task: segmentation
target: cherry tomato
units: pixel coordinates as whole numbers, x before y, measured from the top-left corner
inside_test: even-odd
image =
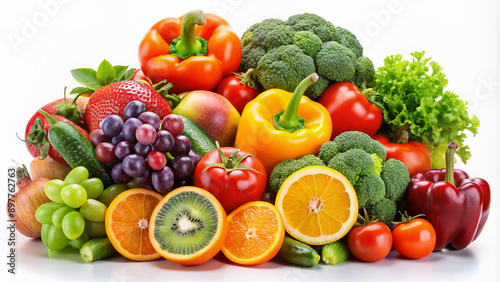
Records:
[[[239,73],[235,73],[234,75],[227,76],[221,80],[216,89],[216,93],[220,94],[230,101],[237,111],[241,114],[246,104],[250,101],[257,97],[260,92],[247,78],[246,74]]]
[[[413,218],[408,222],[404,222],[396,226],[392,231],[393,239],[393,245],[398,253],[405,257],[413,259],[420,259],[430,254],[434,250],[436,242],[436,233],[434,228],[430,222],[421,218]]]
[[[348,246],[353,256],[363,261],[372,262],[380,260],[386,257],[389,253],[392,247],[392,235],[390,229],[384,224],[380,222],[376,222],[370,224],[353,228],[348,235]]]
[[[217,149],[209,152],[202,157],[195,169],[193,182],[194,186],[202,188],[210,192],[217,198],[228,214],[237,207],[247,202],[260,200],[265,190],[267,179],[266,171],[261,161],[255,156],[231,147],[226,147],[220,148],[217,142]]]

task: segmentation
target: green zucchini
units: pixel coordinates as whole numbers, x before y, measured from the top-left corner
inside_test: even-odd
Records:
[[[109,168],[98,160],[95,154],[95,149],[88,139],[73,126],[66,122],[62,121],[58,121],[45,111],[39,110],[47,119],[49,122],[50,127],[48,134],[49,142],[68,164],[72,168],[83,166],[88,169],[90,177],[95,177],[100,179],[106,187],[114,183],[111,177]]]
[[[194,122],[185,116],[179,115],[182,119],[184,123],[184,129],[181,134],[187,137],[191,140],[191,148],[198,153],[203,157],[207,153],[211,151],[216,149],[215,142]]]
[[[308,245],[296,240],[289,237],[285,237],[283,244],[278,253],[277,258],[290,263],[305,266],[313,266],[317,265],[320,259],[320,255],[312,248]]]
[[[98,260],[102,259],[107,258],[117,253],[117,252],[108,238],[109,237],[101,237],[99,238],[95,238],[88,241],[83,244],[80,250],[81,257],[84,262],[89,263]]]

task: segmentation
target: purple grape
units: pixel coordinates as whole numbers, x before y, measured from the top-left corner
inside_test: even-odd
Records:
[[[116,145],[121,142],[125,140],[124,139],[123,133],[119,133],[119,134],[111,139],[111,143],[115,145]]]
[[[129,102],[124,109],[124,113],[123,115],[125,120],[127,120],[132,117],[136,118],[142,113],[145,111],[146,111],[146,107],[144,103],[140,101],[135,100],[130,102]]]
[[[180,134],[184,129],[184,123],[181,117],[175,114],[171,114],[166,116],[163,120],[161,124],[161,128],[168,131],[174,136],[176,136]]]
[[[192,176],[194,171],[194,165],[192,161],[189,157],[185,156],[177,156],[172,160],[171,167],[173,173],[175,178],[178,179],[186,179]]]
[[[171,190],[173,186],[174,180],[174,175],[171,169],[167,166],[166,166],[161,170],[157,171],[153,171],[151,176],[152,184],[156,191],[161,192],[159,193],[165,194]]]
[[[195,168],[197,164],[198,164],[202,157],[200,154],[193,150],[190,150],[187,156],[191,159],[194,165]]]
[[[136,130],[135,134],[138,141],[139,142],[144,145],[149,145],[153,144],[156,139],[156,131],[154,127],[152,125],[148,124],[141,124]]]
[[[138,142],[137,141],[135,134],[137,127],[138,127],[143,124],[142,123],[139,119],[132,117],[128,119],[127,119],[124,124],[122,130],[123,136],[125,140],[130,142],[134,144]]]
[[[166,152],[170,151],[173,147],[175,142],[174,138],[171,133],[165,130],[161,130],[157,132],[157,136],[155,141],[153,144],[155,150],[162,152]]]
[[[138,177],[142,175],[146,169],[146,163],[143,157],[138,154],[130,154],[124,158],[122,163],[124,172],[131,177]]]
[[[110,142],[111,140],[111,138],[105,135],[101,128],[100,128],[92,131],[89,135],[89,139],[92,145],[95,147],[100,143],[105,142]]]
[[[149,124],[153,126],[156,130],[158,130],[161,124],[161,120],[157,114],[153,112],[147,111],[142,113],[138,116],[138,118],[141,122],[145,124]]]
[[[135,152],[140,155],[144,157],[146,157],[153,149],[151,145],[144,145],[140,143],[136,143],[134,147]]]
[[[143,175],[134,178],[134,180],[139,186],[144,187],[148,186],[152,184],[151,176],[151,172],[152,173],[150,169],[146,169]]]
[[[188,155],[188,154],[191,149],[191,142],[189,138],[183,135],[179,135],[174,137],[175,143],[171,150],[169,151],[173,156],[177,156],[184,155],[184,156]]]
[[[173,189],[177,188],[185,186],[193,186],[193,179],[191,178],[187,178],[189,179],[182,179],[184,180],[176,179],[174,181]]]
[[[122,160],[128,155],[133,153],[134,152],[133,148],[134,148],[132,144],[129,142],[124,140],[118,143],[115,148],[115,154],[118,159]]]
[[[101,127],[103,131],[103,132],[106,136],[113,137],[117,136],[122,131],[123,121],[121,117],[117,115],[108,115],[102,122]]]
[[[111,175],[111,176],[114,182],[115,182],[118,184],[124,184],[130,181],[131,179],[131,177],[129,176],[124,172],[122,163],[118,163],[112,168]]]

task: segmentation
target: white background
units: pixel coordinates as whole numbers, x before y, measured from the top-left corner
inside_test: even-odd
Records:
[[[429,281],[499,281],[500,250],[498,240],[500,233],[500,215],[498,187],[500,183],[498,139],[500,76],[500,3],[494,0],[474,1],[419,1],[415,0],[387,1],[255,1],[227,0],[190,1],[74,1],[40,0],[29,1],[4,1],[0,12],[1,76],[2,149],[0,158],[4,171],[15,162],[28,164],[32,160],[23,143],[17,139],[16,133],[23,137],[26,122],[39,107],[62,96],[64,87],[72,88],[78,85],[69,74],[71,69],[82,67],[96,68],[105,57],[110,63],[138,67],[137,50],[140,41],[150,26],[166,17],[177,17],[190,10],[199,9],[224,16],[240,36],[252,24],[271,17],[285,19],[294,14],[312,12],[322,16],[334,24],[348,29],[357,35],[364,47],[364,54],[372,59],[376,66],[380,66],[387,55],[402,53],[407,60],[411,52],[424,50],[443,67],[449,81],[448,89],[458,93],[465,100],[470,101],[470,112],[478,116],[481,122],[479,134],[467,140],[473,156],[466,165],[457,165],[473,176],[482,177],[489,181],[492,189],[492,204],[490,217],[480,237],[465,250],[434,253],[419,261],[405,260],[393,252],[388,258],[376,263],[364,263],[352,261],[335,266],[319,265],[313,268],[294,267],[273,261],[256,267],[245,267],[229,264],[221,257],[196,267],[185,267],[163,260],[139,263],[119,257],[84,265],[77,254],[48,253],[41,242],[17,235],[17,275],[7,274],[7,223],[5,214],[1,212],[0,242],[0,275],[11,281],[67,281],[142,281],[173,280],[262,281],[374,280]],[[6,201],[7,191],[3,189],[1,195],[3,206]]]

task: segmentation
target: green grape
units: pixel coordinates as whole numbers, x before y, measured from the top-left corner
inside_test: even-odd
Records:
[[[52,250],[61,250],[65,248],[68,244],[69,240],[65,235],[62,229],[55,226],[51,224],[50,226],[49,224],[49,230],[47,231],[46,246],[48,248]]]
[[[102,181],[98,178],[90,178],[86,180],[85,180],[79,184],[86,190],[88,199],[97,199],[102,193],[104,189],[104,186]]]
[[[48,248],[47,238],[49,229],[50,229],[51,224],[42,224],[41,231],[41,239],[43,244]]]
[[[64,216],[70,212],[75,211],[75,209],[67,206],[64,206],[55,211],[52,215],[52,224],[59,228],[62,228],[62,223]]]
[[[85,180],[89,179],[89,173],[88,169],[82,166],[78,166],[78,167],[73,168],[67,175],[63,181],[69,184],[79,184]]]
[[[65,215],[62,221],[62,229],[64,233],[64,234],[69,240],[73,240],[76,239],[81,236],[85,229],[85,220],[81,214],[77,211],[73,211]]]
[[[107,206],[109,206],[112,201],[121,193],[127,190],[127,186],[120,184],[115,184],[106,188],[101,195],[97,200],[101,202]]]
[[[86,191],[81,185],[77,184],[69,184],[64,187],[61,191],[61,197],[66,205],[73,208],[78,208],[85,203],[87,199],[87,195]]]
[[[89,236],[94,237],[102,237],[106,236],[105,222],[94,222],[86,220],[85,223],[85,229]]]
[[[107,208],[104,204],[96,200],[92,199],[88,199],[86,203],[85,203],[80,207],[79,211],[85,219],[95,222],[100,222],[104,221]]]
[[[84,243],[86,243],[89,239],[90,241],[90,237],[86,231],[84,231],[81,236],[76,239],[72,240],[69,241],[69,245],[73,247],[73,248],[80,249]]]
[[[68,185],[69,184],[59,179],[52,179],[45,184],[44,189],[45,194],[51,201],[56,202],[61,204],[65,204],[61,198],[61,191],[64,186]]]
[[[53,202],[49,202],[43,204],[39,206],[35,213],[35,218],[36,216],[37,221],[43,224],[52,224],[52,214],[60,208],[64,207],[65,205],[59,203]]]

